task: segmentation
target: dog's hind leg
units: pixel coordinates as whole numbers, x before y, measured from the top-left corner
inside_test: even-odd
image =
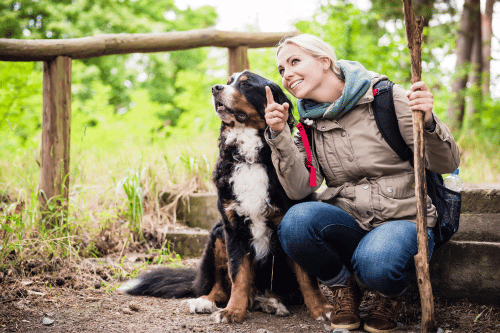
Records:
[[[304,302],[308,309],[312,318],[318,320],[322,320],[329,319],[333,308],[333,306],[329,304],[325,296],[320,288],[318,279],[304,271],[299,265],[293,262],[291,264],[293,268],[303,296],[304,298]]]
[[[196,280],[194,284],[198,295],[203,295],[195,299],[188,300],[189,309],[191,313],[211,313],[220,309],[216,306],[228,303],[231,284],[228,271],[228,261],[222,223],[218,223],[212,229],[210,233],[210,238],[206,246],[204,251]]]

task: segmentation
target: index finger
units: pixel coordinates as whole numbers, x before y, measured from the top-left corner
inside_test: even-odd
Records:
[[[274,100],[272,93],[272,92],[269,86],[267,86],[265,87],[266,93],[267,103],[268,107],[269,105],[275,103]]]

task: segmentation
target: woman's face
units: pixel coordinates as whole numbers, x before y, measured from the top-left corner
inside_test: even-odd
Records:
[[[308,99],[319,100],[314,97],[320,93],[319,89],[325,82],[326,71],[328,71],[330,62],[328,58],[315,58],[295,44],[290,43],[283,46],[277,56],[278,70],[282,77],[282,84],[284,88],[294,96],[301,99],[307,98]]]

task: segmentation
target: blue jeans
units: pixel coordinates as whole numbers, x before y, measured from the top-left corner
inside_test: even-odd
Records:
[[[293,206],[286,214],[280,224],[278,231],[278,235],[283,248],[289,257],[296,262],[309,273],[316,276],[327,286],[338,285],[346,285],[347,279],[352,272],[365,285],[378,291],[386,296],[396,296],[402,294],[411,283],[415,275],[414,256],[418,251],[416,224],[412,222],[400,220],[385,223],[368,232],[360,227],[354,218],[339,208],[329,204],[320,202],[305,202]],[[429,252],[431,256],[434,245],[434,235],[429,227],[428,232]]]

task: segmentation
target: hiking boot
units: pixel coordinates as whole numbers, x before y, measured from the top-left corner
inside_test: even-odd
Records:
[[[347,287],[330,287],[333,295],[333,308],[330,320],[332,328],[338,328],[352,330],[359,328],[361,323],[359,313],[359,308],[362,298],[362,294],[353,274],[352,274],[348,281]]]
[[[402,295],[396,298],[388,298],[377,292],[371,308],[365,320],[364,328],[367,332],[374,333],[387,333],[393,331],[397,326],[397,322],[400,312],[404,296]]]

